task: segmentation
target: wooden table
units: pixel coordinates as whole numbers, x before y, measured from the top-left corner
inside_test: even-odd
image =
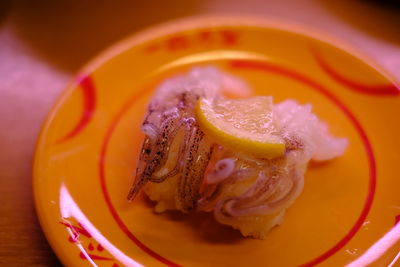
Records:
[[[0,7],[0,159],[0,266],[56,266],[60,265],[43,236],[35,214],[31,188],[31,164],[36,140],[41,126],[46,115],[69,79],[81,65],[110,44],[126,35],[150,25],[174,18],[196,14],[224,13],[242,13],[283,18],[314,27],[346,40],[368,54],[400,80],[400,9],[379,7],[367,1],[345,0],[336,1],[312,0],[259,0],[224,0],[188,1],[184,0],[158,1],[159,8],[155,11],[152,4],[144,4],[148,1],[83,1],[79,0],[59,1],[14,1],[0,0]]]

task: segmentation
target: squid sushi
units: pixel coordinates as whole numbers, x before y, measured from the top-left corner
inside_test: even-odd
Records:
[[[293,203],[303,190],[305,171],[310,160],[321,161],[329,160],[342,155],[348,144],[346,139],[333,137],[328,130],[328,126],[315,115],[310,104],[302,105],[294,100],[287,100],[275,104],[271,96],[248,97],[251,91],[245,82],[214,67],[197,67],[183,75],[171,78],[162,83],[156,91],[148,107],[141,129],[145,135],[133,184],[127,198],[132,201],[141,191],[156,203],[154,210],[159,213],[175,209],[184,213],[200,211],[212,213],[217,221],[240,231],[243,236],[263,239],[272,228],[282,223],[285,212]],[[233,99],[224,97],[229,93],[240,97]]]

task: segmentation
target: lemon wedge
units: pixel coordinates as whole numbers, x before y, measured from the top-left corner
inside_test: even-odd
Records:
[[[269,159],[281,156],[285,153],[285,145],[283,140],[278,134],[276,126],[273,120],[272,107],[272,97],[264,96],[243,99],[224,99],[212,101],[203,98],[199,100],[196,109],[196,114],[197,120],[202,130],[218,143],[235,151],[250,154],[256,157]]]

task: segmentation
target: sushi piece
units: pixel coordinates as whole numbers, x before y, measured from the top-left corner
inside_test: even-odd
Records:
[[[271,96],[259,96],[250,98],[228,99],[224,97],[225,93],[246,97],[252,92],[244,82],[213,67],[195,68],[187,74],[167,80],[156,90],[141,128],[145,135],[133,185],[127,199],[132,200],[141,190],[156,203],[155,212],[178,210],[185,213],[199,211],[212,212],[218,222],[232,227],[238,230],[245,236],[263,239],[273,227],[281,223],[286,210],[303,191],[304,175],[309,160],[328,160],[342,155],[347,147],[347,140],[336,138],[329,134],[327,125],[319,120],[312,112],[311,105],[301,105],[292,99],[275,104]]]

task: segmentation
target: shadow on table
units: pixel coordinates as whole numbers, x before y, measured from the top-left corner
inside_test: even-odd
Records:
[[[342,19],[343,21],[356,28],[368,34],[395,44],[400,44],[400,0],[338,0],[334,1],[328,0],[317,0],[317,2],[321,3],[326,9]]]
[[[69,72],[75,72],[85,63],[98,53],[116,41],[132,33],[151,25],[190,14],[195,14],[199,1],[176,0],[164,1],[136,1],[128,0],[108,1],[88,0],[84,1],[78,0],[69,0],[49,1],[41,0],[36,1],[22,0],[15,3],[12,16],[14,29],[18,36],[26,43],[31,46],[35,53],[61,70]]]

